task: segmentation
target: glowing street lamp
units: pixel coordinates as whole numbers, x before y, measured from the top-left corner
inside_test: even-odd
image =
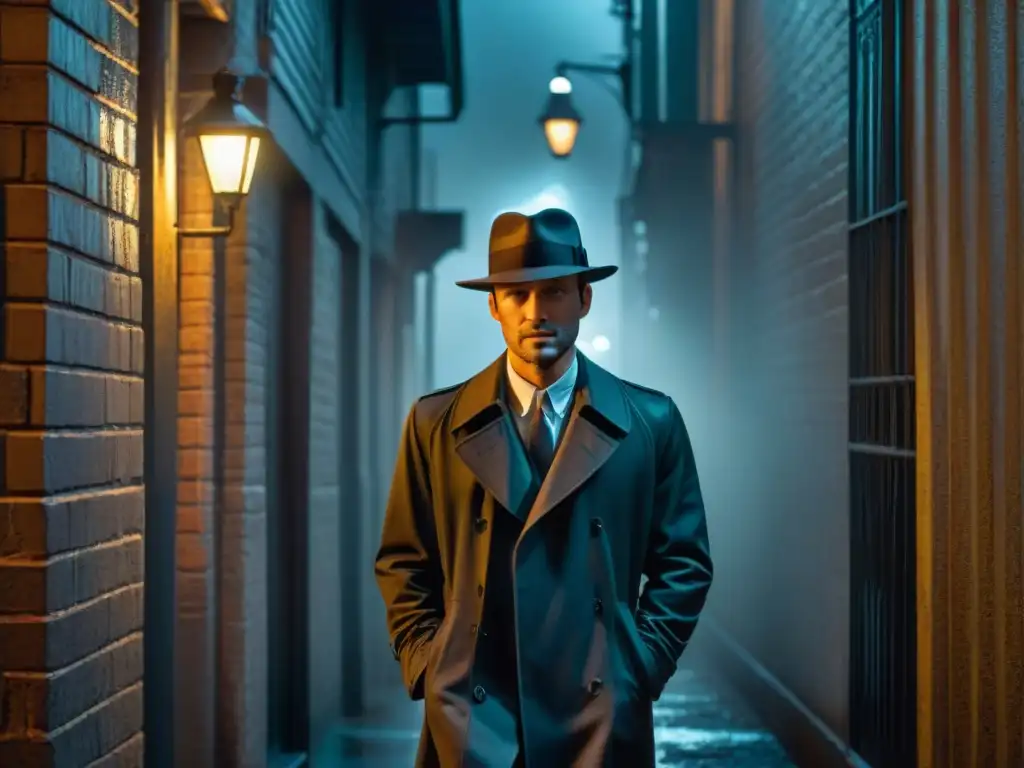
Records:
[[[574,147],[582,120],[581,116],[575,109],[571,101],[572,84],[568,78],[560,75],[553,78],[549,84],[549,99],[545,110],[539,119],[552,155],[557,158],[568,158]]]
[[[624,49],[623,56],[618,64],[583,63],[567,61],[560,62],[555,66],[554,76],[549,83],[549,95],[546,107],[539,119],[551,154],[556,158],[567,159],[573,151],[582,122],[582,117],[573,106],[571,98],[572,84],[567,76],[571,72],[593,76],[613,78],[618,84],[618,90],[615,95],[632,126],[633,115],[631,91],[632,79],[632,62],[636,32],[632,0],[613,0],[612,14],[621,20]]]
[[[248,195],[254,175],[262,138],[267,134],[267,129],[257,116],[238,100],[240,78],[224,69],[215,75],[213,81],[214,95],[201,109],[185,122],[184,131],[186,135],[197,137],[212,193],[231,216],[244,197]],[[213,236],[230,234],[231,224],[227,226],[193,230],[178,229],[182,236]]]

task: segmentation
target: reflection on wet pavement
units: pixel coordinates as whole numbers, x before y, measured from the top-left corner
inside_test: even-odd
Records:
[[[775,739],[721,684],[691,670],[680,669],[655,707],[655,733],[659,768],[793,768],[793,764]],[[350,723],[339,730],[337,765],[349,768],[412,768],[417,744],[421,712],[420,705],[408,702],[397,703],[387,714],[381,713],[371,722]]]
[[[793,764],[770,732],[764,729],[750,713],[735,701],[735,696],[723,696],[723,686],[690,670],[681,669],[654,708],[658,766],[666,767],[705,768],[791,768]]]

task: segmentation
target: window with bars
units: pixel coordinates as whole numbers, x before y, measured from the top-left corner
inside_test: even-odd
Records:
[[[908,768],[916,763],[915,449],[915,396],[911,270],[906,195],[906,105],[904,96],[905,12],[903,0],[851,0],[851,21],[849,301],[849,427],[851,543],[851,638],[850,701],[851,747],[874,768]]]

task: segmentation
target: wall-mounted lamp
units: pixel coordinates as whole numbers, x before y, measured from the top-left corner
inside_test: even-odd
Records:
[[[583,121],[581,116],[572,103],[572,83],[568,76],[571,71],[601,78],[610,77],[617,81],[618,89],[614,94],[631,124],[633,120],[632,99],[632,63],[635,36],[633,0],[613,0],[611,13],[621,19],[624,54],[619,64],[580,63],[564,61],[557,64],[554,77],[549,81],[549,97],[545,108],[538,121],[542,127],[549,150],[554,158],[567,159],[572,153]]]
[[[210,237],[227,236],[232,231],[235,211],[244,197],[248,195],[253,178],[262,138],[267,135],[267,129],[257,116],[239,101],[241,78],[225,69],[213,76],[214,96],[199,110],[185,122],[183,129],[186,136],[198,138],[204,165],[216,203],[229,216],[227,225],[204,228],[178,228],[178,234],[183,237]]]
[[[570,80],[563,75],[558,75],[549,82],[549,99],[545,109],[539,119],[552,155],[558,158],[566,158],[572,153],[582,120],[582,118],[573,105],[571,99],[572,86]]]

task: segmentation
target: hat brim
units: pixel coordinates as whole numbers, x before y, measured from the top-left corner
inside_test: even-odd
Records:
[[[484,291],[490,291],[495,285],[501,285],[534,282],[555,279],[572,276],[581,276],[588,282],[596,282],[612,276],[618,271],[618,266],[612,265],[594,267],[570,266],[551,266],[519,269],[498,273],[481,278],[460,281],[456,281],[457,286],[473,290]]]

